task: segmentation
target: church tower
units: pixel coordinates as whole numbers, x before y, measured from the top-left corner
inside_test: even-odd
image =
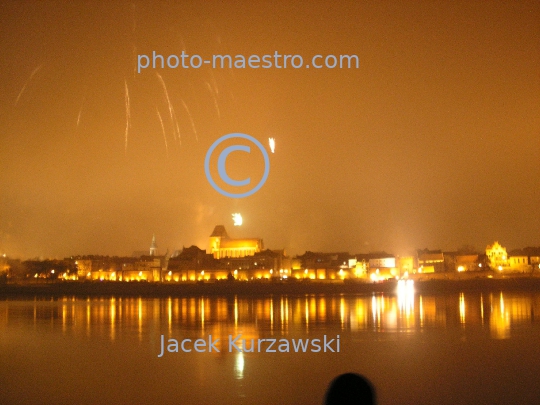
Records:
[[[209,252],[207,253],[212,253],[214,256],[214,258],[220,258],[220,253],[221,243],[222,239],[227,239],[229,238],[225,229],[224,225],[216,225],[213,232],[210,236],[209,245]]]
[[[156,241],[155,234],[153,234],[152,242],[150,248],[150,253],[149,251],[150,256],[156,256],[157,254],[157,246]]]

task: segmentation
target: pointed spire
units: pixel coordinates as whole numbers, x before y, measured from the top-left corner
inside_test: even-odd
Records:
[[[150,256],[155,256],[157,253],[157,247],[155,234],[153,234],[152,243],[150,249]]]

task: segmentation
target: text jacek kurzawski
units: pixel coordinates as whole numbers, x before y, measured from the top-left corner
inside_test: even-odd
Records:
[[[242,334],[230,335],[222,342],[220,338],[214,339],[209,334],[207,339],[200,338],[198,339],[186,339],[180,340],[169,338],[166,342],[164,334],[160,336],[161,342],[161,349],[160,354],[156,357],[161,357],[166,353],[213,353],[228,352],[249,353],[253,352],[262,353],[300,353],[304,352],[321,353],[331,352],[332,353],[340,352],[340,335],[329,338],[326,334],[321,338],[307,338],[303,339],[285,338],[254,338],[248,339],[242,338]]]

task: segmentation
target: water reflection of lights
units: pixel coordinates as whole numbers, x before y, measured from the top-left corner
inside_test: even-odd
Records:
[[[116,311],[117,307],[116,300],[114,297],[110,299],[110,321],[111,329],[110,333],[111,341],[115,341],[115,336],[116,328],[115,330],[116,324]]]
[[[142,341],[142,332],[143,326],[142,328],[143,322],[143,302],[142,298],[138,298],[138,333],[139,341]]]
[[[481,317],[482,325],[484,325],[484,311],[483,298],[483,294],[480,295],[481,312]]]
[[[399,280],[397,288],[398,304],[400,311],[404,311],[408,314],[410,312],[414,311],[414,296],[415,292],[414,287],[414,280]]]
[[[172,299],[173,298],[169,297],[167,303],[167,311],[168,327],[169,333],[171,333],[172,325],[172,313],[173,315],[172,308]]]
[[[540,293],[527,294],[519,293],[500,293],[484,294],[471,292],[452,295],[417,295],[412,284],[404,280],[398,283],[396,295],[377,294],[362,296],[327,295],[323,296],[311,294],[299,297],[283,296],[259,298],[230,297],[224,298],[193,297],[153,299],[137,298],[90,298],[82,300],[73,298],[62,298],[57,301],[34,301],[28,304],[27,317],[36,324],[45,321],[56,326],[64,333],[102,334],[112,341],[120,339],[125,327],[134,332],[135,338],[142,338],[146,330],[161,327],[174,335],[179,330],[200,331],[215,334],[213,327],[218,324],[227,339],[228,327],[245,329],[252,326],[257,329],[285,334],[303,331],[308,334],[325,324],[332,325],[341,330],[359,331],[371,329],[381,333],[412,332],[429,328],[444,328],[453,327],[453,319],[459,319],[457,325],[470,327],[481,326],[488,328],[493,338],[509,338],[516,327],[540,322]],[[14,304],[0,302],[0,324],[10,322]]]
[[[305,304],[305,319],[306,329],[309,329],[309,307],[308,300],[306,297]]]
[[[498,339],[506,339],[510,337],[510,328],[511,324],[509,311],[505,309],[505,303],[502,291],[500,293],[499,300],[498,304],[493,302],[493,296],[494,295],[490,294],[490,299],[491,305],[492,315],[490,319],[490,328],[492,337]]]
[[[243,379],[244,375],[244,365],[245,365],[243,353],[239,351],[236,355],[234,368],[235,376],[236,379]]]
[[[340,315],[341,329],[344,329],[345,315],[345,301],[343,297],[341,297],[340,302]]]
[[[234,321],[236,327],[238,324],[238,301],[237,296],[235,296],[234,303]]]
[[[420,295],[419,300],[420,323],[420,327],[423,328],[424,326],[424,312],[423,301],[423,297],[421,296]]]
[[[204,299],[201,299],[200,304],[201,323],[203,331],[204,331],[205,321],[205,304]]]
[[[464,293],[460,293],[459,300],[459,305],[460,323],[463,325],[465,325],[465,309],[466,311],[465,304],[465,300]]]

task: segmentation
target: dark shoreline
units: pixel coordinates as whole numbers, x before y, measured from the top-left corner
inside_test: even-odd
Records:
[[[25,284],[18,284],[12,283],[0,285],[0,298],[59,297],[63,296],[86,297],[157,297],[221,296],[242,295],[248,296],[269,295],[343,294],[366,294],[381,293],[393,295],[397,293],[397,282],[369,283],[348,282],[340,283],[301,282],[226,282],[198,284],[194,283],[186,284],[122,282],[60,282]],[[518,278],[506,278],[455,280],[433,280],[415,281],[414,289],[417,293],[430,294],[461,292],[536,291],[540,291],[540,277],[520,277]]]

